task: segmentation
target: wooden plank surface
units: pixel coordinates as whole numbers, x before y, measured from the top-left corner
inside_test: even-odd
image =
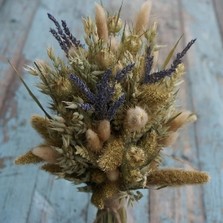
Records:
[[[200,168],[209,172],[212,177],[211,182],[203,187],[203,206],[206,222],[222,222],[223,206],[222,175],[223,177],[223,154],[221,149],[223,140],[222,129],[223,131],[223,118],[221,114],[223,107],[222,93],[223,93],[222,87],[223,65],[222,61],[223,55],[222,48],[222,44],[212,1],[208,0],[204,1],[197,1],[193,3],[193,7],[186,0],[182,0],[184,27],[187,34],[186,39],[188,40],[195,36],[198,38],[198,42],[194,48],[192,57],[187,56],[190,69],[188,77],[190,83],[191,95],[191,99],[194,109],[198,113],[199,119],[195,126],[196,145]]]
[[[216,13],[217,20],[219,27],[219,28],[221,35],[222,41],[223,39],[223,12],[222,14],[223,10],[223,1],[221,0],[213,0],[213,5],[215,9]]]
[[[28,119],[34,113],[42,114],[16,79],[13,72],[6,62],[8,57],[21,70],[22,65],[37,58],[46,58],[45,48],[51,44],[60,53],[57,43],[50,35],[48,31],[51,24],[45,14],[49,12],[59,19],[65,19],[77,37],[81,39],[83,33],[81,17],[86,16],[93,16],[94,8],[94,3],[86,0],[74,0],[58,1],[33,1],[23,0],[19,1],[5,0],[0,9],[0,143],[0,222],[7,223],[60,223],[78,222],[77,223],[93,222],[96,209],[89,202],[90,195],[78,193],[75,187],[68,182],[59,180],[39,170],[36,166],[18,167],[13,164],[13,159],[18,155],[39,144],[40,139],[30,125]],[[190,126],[181,132],[181,136],[178,143],[173,147],[177,150],[166,149],[165,153],[185,160],[196,168],[209,172],[212,177],[211,182],[204,186],[193,187],[189,186],[181,188],[144,191],[144,198],[135,206],[133,215],[136,222],[155,223],[213,223],[221,223],[223,218],[223,196],[222,183],[223,154],[221,150],[223,139],[223,118],[221,114],[223,109],[223,91],[221,86],[223,82],[223,61],[222,44],[220,36],[221,24],[217,3],[222,4],[220,0],[214,0],[215,6],[211,0],[161,0],[153,2],[152,20],[159,20],[160,43],[164,44],[173,45],[183,32],[185,37],[178,47],[179,51],[191,38],[198,38],[197,42],[186,58],[186,62],[189,67],[184,83],[180,92],[180,102],[184,107],[197,113],[199,117],[197,124]],[[133,19],[134,15],[144,0],[124,1],[122,17],[129,21]],[[191,168],[184,162],[177,162],[172,158],[166,157],[164,165]],[[120,7],[120,0],[108,1],[102,2],[111,12]],[[35,78],[28,76],[23,72],[25,80],[30,86],[34,86],[36,82]],[[35,93],[43,103],[47,103],[46,98],[35,89]],[[163,50],[160,59],[164,58],[169,48]]]
[[[179,188],[166,188],[158,191],[154,190],[150,192],[150,223],[165,222],[204,222],[204,215],[202,207],[202,191],[200,186],[194,187],[190,186]],[[166,55],[180,37],[182,34],[187,35],[183,29],[183,22],[181,18],[182,10],[179,0],[161,0],[159,1],[155,1],[153,11],[155,19],[157,19],[159,24],[160,42],[168,46],[167,48],[162,50],[162,54],[160,56],[160,62],[164,61]],[[190,163],[195,168],[199,167],[196,154],[197,154],[196,148],[195,135],[193,130],[193,126],[189,126],[182,130],[179,140],[174,146],[175,150],[168,149],[164,150],[165,154],[183,159]],[[191,100],[189,92],[190,90],[190,86],[188,86],[187,75],[185,77],[185,82],[181,85],[179,93],[179,104],[185,109],[195,112],[191,104]],[[170,167],[189,168],[191,167],[184,162],[177,162],[171,157],[164,159],[164,165]],[[180,51],[186,44],[183,37],[183,39],[178,46],[178,51]],[[191,50],[187,54],[192,55]]]

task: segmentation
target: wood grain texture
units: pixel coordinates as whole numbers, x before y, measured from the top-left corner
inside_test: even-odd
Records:
[[[89,201],[91,195],[77,192],[77,188],[66,181],[58,180],[48,174],[38,170],[37,166],[18,167],[13,164],[14,157],[41,143],[41,139],[30,126],[29,117],[34,113],[42,114],[24,89],[17,80],[14,73],[7,63],[9,57],[23,74],[26,81],[43,104],[47,104],[47,98],[42,95],[34,87],[37,80],[23,72],[21,68],[24,64],[37,58],[46,59],[46,47],[52,45],[58,54],[62,55],[57,43],[49,33],[49,28],[53,25],[47,18],[46,13],[49,12],[59,19],[65,19],[76,37],[83,40],[83,30],[81,20],[82,16],[94,16],[94,2],[85,0],[47,1],[5,0],[0,9],[0,128],[0,222],[7,223],[68,223],[72,222],[83,223],[92,223],[96,210]],[[209,172],[212,177],[211,182],[206,185],[193,187],[189,186],[175,189],[149,190],[143,190],[144,196],[132,211],[136,223],[221,223],[223,218],[223,192],[222,188],[223,172],[223,154],[221,150],[223,139],[223,99],[223,92],[222,88],[223,80],[223,56],[220,32],[222,32],[219,10],[222,5],[221,0],[188,0],[159,0],[153,2],[152,20],[159,20],[159,40],[161,44],[168,44],[167,48],[162,51],[160,62],[164,59],[167,52],[184,32],[184,38],[178,47],[180,51],[191,38],[198,38],[197,43],[188,54],[185,61],[188,66],[188,72],[179,94],[180,99],[178,103],[184,107],[198,114],[199,118],[197,123],[182,130],[180,138],[173,150],[167,148],[164,152],[171,157],[165,156],[164,165],[187,168],[194,167]],[[121,17],[128,21],[133,19],[144,0],[125,1]],[[120,5],[120,0],[109,1],[107,0],[102,2],[110,12],[118,9]],[[180,157],[184,162],[175,161],[173,157]]]
[[[202,205],[202,194],[201,187],[186,186],[181,188],[167,188],[157,191],[152,191],[150,194],[150,223],[169,222],[204,222],[204,215]],[[181,8],[178,0],[162,0],[154,2],[153,14],[158,15],[160,42],[160,44],[166,44],[169,46],[162,51],[159,62],[162,64],[162,62],[169,51],[184,32],[183,27],[183,22],[181,19],[182,8]],[[186,161],[196,168],[199,167],[196,154],[197,154],[193,126],[187,126],[185,129],[181,130],[181,135],[173,150],[165,148],[164,153],[169,155],[170,157],[164,155],[164,166],[184,168],[190,169],[190,165],[186,165]],[[187,73],[185,76],[185,82],[181,85],[179,93],[179,100],[178,104],[185,109],[197,112],[192,109],[190,94],[187,93],[190,92],[187,79]],[[186,43],[182,40],[177,48],[177,52],[182,50]],[[183,162],[176,161],[171,157],[177,157],[183,160]],[[187,53],[191,56],[191,50]]]
[[[0,7],[1,7],[5,0],[0,0]]]
[[[193,3],[193,7],[186,0],[182,0],[184,27],[187,35],[186,38],[188,40],[195,36],[198,38],[198,42],[193,50],[193,54],[190,58],[188,55],[188,61],[190,68],[188,74],[192,98],[191,97],[194,109],[198,113],[199,119],[195,126],[195,131],[197,152],[200,168],[209,172],[212,177],[211,182],[203,187],[203,205],[206,222],[222,222],[223,193],[222,188],[223,154],[221,150],[223,139],[222,131],[223,127],[223,119],[221,112],[223,107],[221,82],[223,73],[223,65],[222,61],[223,55],[222,48],[222,44],[216,18],[214,13],[212,1],[197,1]]]
[[[215,8],[217,20],[219,27],[219,28],[221,35],[222,41],[223,39],[223,13],[222,15],[223,7],[223,1],[221,0],[213,0],[214,10]]]

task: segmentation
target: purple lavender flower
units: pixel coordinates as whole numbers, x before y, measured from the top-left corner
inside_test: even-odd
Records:
[[[75,38],[70,31],[70,30],[67,26],[66,21],[62,20],[61,19],[62,26],[64,31],[68,38],[73,44],[75,47],[83,47],[83,46],[80,42],[80,41]]]
[[[155,72],[151,74],[146,76],[145,79],[144,83],[155,83],[159,81],[165,77],[170,76],[176,71],[177,67],[181,62],[182,64],[182,59],[187,52],[194,43],[197,40],[195,39],[194,39],[190,41],[181,53],[178,53],[170,68],[168,69],[163,70],[158,72]]]
[[[124,104],[125,100],[125,95],[123,94],[124,95],[120,96],[118,100],[114,102],[112,106],[110,107],[108,111],[108,115],[107,115],[109,120],[112,120],[114,117],[118,109]]]
[[[79,104],[80,108],[81,108],[86,111],[93,110],[94,110],[94,109],[93,105],[92,105],[88,103],[81,103],[83,104]]]
[[[92,104],[93,103],[95,102],[95,96],[90,90],[86,84],[85,84],[83,80],[80,79],[77,75],[73,74],[72,75],[71,73],[70,78],[82,92]]]
[[[109,120],[113,119],[113,118],[117,111],[123,104],[125,100],[125,95],[123,94],[119,99],[114,102],[113,103],[112,98],[115,92],[114,87],[114,82],[115,80],[111,78],[112,74],[112,70],[106,70],[103,75],[96,87],[95,93],[92,93],[92,92],[88,87],[84,81],[80,79],[77,75],[73,74],[71,74],[70,78],[85,96],[88,100],[88,103],[79,104],[81,108],[86,111],[90,110],[94,110],[94,114],[96,119],[99,120],[107,119]]]
[[[63,41],[56,31],[57,30],[55,30],[51,28],[50,31],[55,38],[58,42],[62,50],[66,53],[68,52],[68,50],[67,46]]]
[[[148,47],[146,52],[145,65],[145,73],[144,82],[146,83],[150,77],[151,69],[152,71],[153,60],[153,56],[151,54],[151,47]]]
[[[68,53],[68,49],[73,45],[76,47],[83,47],[83,46],[70,32],[69,28],[67,26],[66,22],[62,20],[62,23],[63,29],[61,27],[58,21],[52,15],[48,13],[48,18],[55,24],[57,31],[53,29],[50,29],[50,31],[59,43],[62,49],[63,50],[64,50],[66,54]],[[64,29],[64,31],[62,30]]]
[[[121,70],[117,72],[115,79],[116,80],[120,82],[126,75],[128,73],[132,70],[135,64],[136,63],[132,63],[128,65]]]

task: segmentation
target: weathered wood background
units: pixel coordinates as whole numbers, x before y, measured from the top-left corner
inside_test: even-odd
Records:
[[[66,20],[78,38],[82,37],[83,32],[81,20],[83,16],[93,16],[94,6],[94,1],[86,0],[66,0],[62,1],[48,0],[0,0],[0,223],[7,223],[89,223],[93,222],[96,210],[89,202],[89,195],[78,193],[75,187],[68,182],[57,180],[33,166],[19,167],[12,164],[15,157],[39,143],[40,139],[29,123],[29,117],[34,113],[41,113],[17,78],[7,62],[8,57],[22,73],[29,86],[34,86],[36,79],[27,75],[22,69],[23,65],[29,63],[36,58],[46,58],[46,47],[52,45],[60,53],[56,42],[49,33],[50,22],[45,13],[50,12],[57,18]],[[183,47],[191,38],[198,38],[197,42],[187,56],[185,61],[188,66],[187,74],[180,93],[180,103],[185,107],[197,113],[199,118],[196,124],[189,126],[183,131],[175,149],[165,151],[168,155],[165,160],[165,165],[190,168],[190,164],[195,168],[207,171],[212,177],[211,182],[206,185],[193,187],[189,186],[175,189],[168,189],[144,191],[144,197],[134,208],[133,214],[136,223],[223,223],[223,98],[223,49],[222,45],[223,35],[223,0],[154,0],[152,15],[151,19],[159,22],[159,33],[160,43],[172,46],[183,32],[184,37],[179,48]],[[133,19],[143,0],[136,0],[132,1],[124,1],[122,17],[129,21]],[[110,1],[103,0],[104,5],[111,11],[119,8],[121,1],[117,0]],[[46,102],[45,98],[37,91],[33,89],[36,95]],[[163,50],[162,59],[170,47]],[[172,158],[177,157],[184,161],[177,161]]]

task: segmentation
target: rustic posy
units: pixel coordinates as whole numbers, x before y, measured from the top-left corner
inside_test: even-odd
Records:
[[[181,127],[188,123],[196,121],[196,115],[189,111],[183,110],[175,105],[176,98],[185,69],[182,59],[195,42],[194,38],[180,52],[175,53],[179,40],[167,56],[165,61],[160,65],[158,61],[160,46],[157,41],[157,23],[149,21],[151,6],[151,1],[146,1],[139,11],[133,24],[127,24],[120,18],[122,7],[114,14],[107,12],[100,3],[95,5],[95,19],[84,18],[83,23],[85,32],[84,43],[74,37],[64,19],[60,23],[53,15],[47,14],[54,27],[49,30],[57,41],[64,53],[64,58],[56,56],[52,48],[47,49],[48,56],[51,62],[36,60],[33,66],[27,66],[26,70],[32,75],[39,80],[38,87],[41,92],[49,96],[50,111],[41,104],[20,76],[22,81],[29,93],[37,104],[43,110],[43,115],[32,115],[31,120],[32,127],[42,136],[42,142],[36,147],[16,159],[15,164],[24,164],[39,163],[41,169],[75,184],[81,184],[78,190],[92,194],[91,201],[98,209],[95,223],[127,222],[128,216],[126,211],[128,204],[140,199],[142,195],[136,190],[143,189],[206,183],[210,177],[204,172],[160,167],[162,160],[162,151],[171,146],[177,139]]]

